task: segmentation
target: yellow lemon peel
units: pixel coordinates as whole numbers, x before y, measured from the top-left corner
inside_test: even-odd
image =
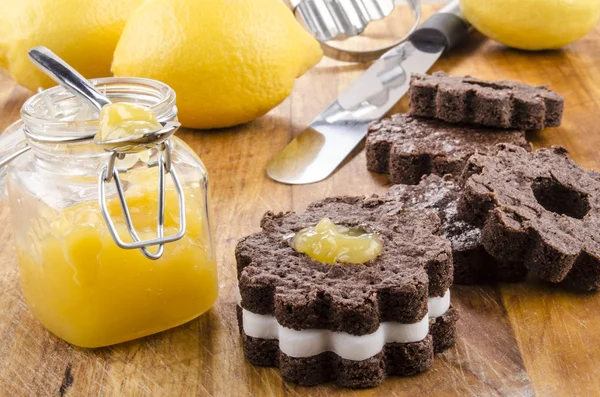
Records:
[[[153,78],[164,82],[176,90],[179,121],[187,128],[222,128],[247,122],[258,118],[283,101],[292,91],[295,79],[312,67],[322,58],[322,52],[318,43],[295,19],[292,13],[281,0],[202,0],[148,0],[134,12],[128,21],[115,51],[112,69],[116,76],[131,76]]]

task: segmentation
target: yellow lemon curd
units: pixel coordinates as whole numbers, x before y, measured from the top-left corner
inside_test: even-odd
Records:
[[[187,230],[183,239],[165,245],[164,255],[157,261],[149,260],[138,250],[122,250],[114,242],[105,224],[96,200],[75,205],[62,210],[44,207],[28,227],[26,241],[17,241],[22,291],[36,318],[55,335],[74,345],[85,347],[97,347],[109,345],[149,335],[187,322],[208,310],[216,300],[218,288],[216,266],[204,202],[203,190],[199,183],[185,183],[185,188]],[[144,168],[123,175],[127,199],[134,225],[142,240],[156,237],[158,198],[156,186],[157,170]],[[167,178],[165,226],[165,235],[175,234],[179,227],[178,197],[171,181]],[[118,199],[114,197],[108,200],[108,207],[119,234],[126,241],[130,241]]]
[[[368,233],[361,229],[357,228],[351,228],[341,225],[336,225],[329,218],[324,218],[319,221],[317,225],[300,230],[292,239],[292,246],[299,252],[307,254],[310,257],[323,263],[335,264],[340,262],[345,263],[362,264],[379,256],[383,248],[383,243],[379,236],[374,233]]]
[[[108,104],[103,107],[100,114],[99,125],[99,131],[95,138],[96,141],[106,141],[118,139],[130,136],[138,136],[143,134],[161,129],[162,127],[155,114],[151,109],[144,106],[128,103],[118,103]]]

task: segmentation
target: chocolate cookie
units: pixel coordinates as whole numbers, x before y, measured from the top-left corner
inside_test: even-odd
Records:
[[[383,173],[389,173],[391,182],[397,184],[418,184],[422,176],[430,173],[440,175],[449,174],[460,175],[468,158],[475,153],[486,153],[491,150],[499,143],[509,143],[531,149],[522,131],[504,131],[447,124],[439,121],[414,117],[400,113],[371,125],[368,131],[366,145],[367,168],[372,171]]]
[[[600,173],[584,169],[568,158],[566,149],[559,147],[538,150],[532,154],[514,145],[499,145],[496,155],[475,155],[470,158],[465,169],[466,180],[458,211],[476,224],[482,225],[481,241],[487,252],[500,261],[522,261],[529,270],[542,279],[552,282],[565,281],[576,288],[583,290],[594,290],[600,288]]]
[[[523,280],[526,276],[527,270],[522,263],[518,262],[503,263],[496,260],[486,252],[481,242],[481,229],[462,219],[458,214],[457,206],[462,188],[462,179],[448,175],[441,177],[433,174],[423,178],[418,185],[395,185],[390,188],[389,196],[397,200],[398,205],[411,209],[433,209],[437,211],[442,223],[441,234],[451,242],[453,254],[454,274],[454,284],[471,284],[485,282],[511,282]]]
[[[305,385],[331,381],[345,387],[370,387],[380,384],[387,375],[411,375],[429,368],[432,364],[434,349],[439,351],[453,345],[457,313],[450,305],[448,289],[452,282],[452,257],[450,243],[437,234],[440,226],[439,217],[432,211],[404,211],[394,200],[375,196],[370,198],[354,197],[336,197],[315,202],[303,213],[266,213],[261,222],[262,231],[242,239],[236,248],[240,297],[240,323],[242,328],[246,358],[255,365],[279,366],[283,377],[290,381]],[[327,264],[316,261],[294,249],[289,243],[293,235],[304,228],[315,225],[326,216],[336,224],[359,228],[378,235],[384,244],[380,256],[363,264]]]
[[[474,124],[497,128],[529,130],[539,130],[560,125],[563,112],[564,100],[560,95],[544,86],[536,87],[521,83],[509,81],[489,81],[468,77],[451,77],[442,72],[437,72],[431,75],[412,74],[409,92],[410,114],[418,116],[434,118],[453,123]]]

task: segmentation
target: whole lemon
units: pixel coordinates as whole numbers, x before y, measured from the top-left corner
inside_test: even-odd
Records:
[[[176,92],[180,123],[189,128],[219,128],[245,123],[263,115],[285,99],[292,91],[295,79],[317,63],[323,55],[317,41],[296,22],[291,11],[279,0],[148,0],[134,12],[128,21],[115,51],[112,69],[116,76],[133,76],[157,79],[171,86]]]
[[[0,63],[18,83],[32,90],[42,87],[46,88],[56,84],[33,65],[28,58],[28,50],[35,46],[44,45],[64,59],[87,78],[102,77],[109,76],[113,52],[126,21],[130,14],[144,0],[3,0],[0,15]]]
[[[582,37],[594,27],[600,16],[600,0],[461,0],[461,8],[466,18],[476,29],[487,36],[508,46],[520,49],[533,50],[556,49],[575,41]]]

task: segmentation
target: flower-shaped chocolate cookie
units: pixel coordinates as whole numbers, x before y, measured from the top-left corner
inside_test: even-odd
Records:
[[[450,307],[448,289],[452,282],[452,258],[450,242],[437,234],[441,223],[435,212],[403,210],[390,198],[335,197],[312,203],[304,213],[266,214],[261,221],[262,231],[242,239],[235,250],[241,299],[239,310],[246,356],[254,364],[280,367],[284,378],[302,384],[314,384],[332,380],[341,385],[351,387],[369,387],[381,383],[386,375],[411,375],[431,366],[434,349],[439,352],[453,344],[457,313]],[[290,244],[291,237],[300,230],[316,224],[325,216],[337,224],[377,234],[384,244],[380,256],[363,264],[328,264],[319,262],[295,250]]]
[[[409,98],[412,115],[435,118],[453,123],[474,124],[497,128],[507,128],[527,130],[541,130],[547,127],[555,127],[560,125],[565,101],[560,95],[544,86],[536,86],[510,81],[496,81],[482,80],[471,77],[449,76],[443,72],[436,72],[431,75],[421,74],[412,74],[410,83]]]
[[[391,187],[388,195],[397,201],[400,206],[411,209],[433,209],[437,211],[441,221],[441,235],[450,240],[452,246],[454,267],[454,283],[461,284],[470,284],[493,281],[510,282],[523,280],[527,274],[527,270],[521,261],[504,263],[496,260],[487,253],[481,242],[481,228],[466,221],[459,216],[457,209],[463,183],[462,179],[449,175],[441,177],[433,174],[423,178],[418,185],[395,185]]]
[[[483,226],[481,239],[486,251],[499,261],[522,261],[529,270],[542,279],[552,282],[565,281],[577,289],[594,290],[600,288],[600,173],[584,169],[569,158],[566,149],[559,147],[539,150],[531,154],[513,145],[499,145],[496,155],[475,155],[470,158],[465,169],[466,180],[459,208],[462,215]]]
[[[523,132],[516,130],[494,130],[485,128],[451,124],[436,120],[413,117],[403,114],[397,114],[373,124],[369,127],[366,143],[367,168],[375,172],[388,173],[392,183],[418,184],[423,175],[432,174],[443,175],[447,174],[460,175],[468,158],[475,153],[487,153],[493,150],[498,143],[510,143],[530,149],[530,145],[527,141]]]

